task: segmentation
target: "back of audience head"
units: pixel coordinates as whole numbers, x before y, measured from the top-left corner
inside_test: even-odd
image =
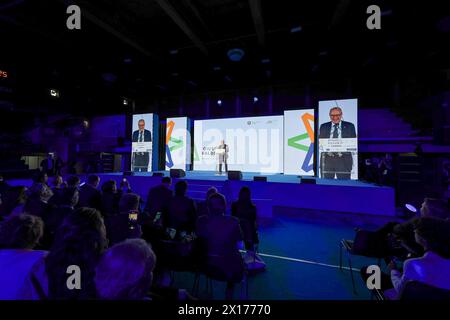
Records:
[[[213,186],[209,188],[206,193],[206,200],[207,202],[209,198],[213,195],[218,193],[218,191],[216,187]]]
[[[447,204],[444,200],[439,199],[425,198],[420,211],[422,217],[434,217],[444,219],[448,219],[450,216],[450,211]]]
[[[35,199],[39,199],[44,202],[48,202],[49,199],[53,196],[53,192],[52,191],[46,184],[42,183],[36,183],[32,185],[32,186],[29,190],[29,194],[31,198]]]
[[[97,188],[100,182],[100,177],[96,175],[90,175],[88,178],[88,184],[94,187],[95,188]]]
[[[175,195],[180,196],[184,196],[186,193],[188,186],[187,182],[184,180],[179,180],[175,185]]]
[[[170,188],[170,187],[172,183],[171,177],[163,177],[162,179],[162,183],[161,181],[162,185],[163,185],[168,188]]]
[[[127,213],[130,211],[135,210],[139,210],[140,199],[139,195],[132,193],[126,193],[121,196],[119,203],[119,212],[122,213]]]
[[[72,176],[68,178],[67,183],[69,188],[78,188],[80,184],[80,178],[77,176]]]
[[[47,173],[43,172],[38,172],[33,178],[33,182],[36,183],[38,183],[47,184],[48,180],[48,177]]]
[[[55,299],[78,298],[91,298],[95,297],[95,289],[94,280],[95,268],[101,255],[107,247],[106,229],[101,215],[99,211],[92,208],[87,208],[83,207],[68,215],[56,232],[56,236],[50,251],[46,259],[45,266],[48,279],[49,297]],[[72,265],[76,265],[82,270],[83,274],[81,278],[81,290],[69,290],[66,285],[67,275],[67,268]]]
[[[52,182],[53,186],[57,188],[61,186],[63,183],[64,182],[62,176],[60,175],[56,175],[53,180]]]
[[[112,180],[105,181],[102,185],[101,190],[102,188],[102,192],[107,193],[116,193],[117,191],[117,185],[116,181],[111,179]]]
[[[216,194],[211,195],[208,200],[208,209],[209,215],[213,216],[216,215],[221,215],[225,214],[226,208],[226,201],[225,197],[221,194],[220,193],[216,193]]]
[[[440,256],[445,259],[450,259],[450,221],[438,218],[432,217],[421,217],[414,223],[414,227],[416,242],[422,246],[423,246],[426,251],[432,251]]]
[[[27,193],[28,191],[26,187],[22,186],[16,186],[9,188],[6,193],[2,196],[2,212],[0,212],[4,215],[8,215],[13,211],[15,207],[20,205],[25,204],[25,203],[27,199]]]
[[[251,203],[251,191],[249,187],[245,186],[240,189],[238,200],[239,198],[239,202],[246,203]]]
[[[42,219],[36,216],[25,214],[22,214],[10,217],[6,220],[0,223],[0,248],[5,249],[33,249],[36,247],[43,235],[44,225]]]
[[[152,284],[153,272],[156,262],[156,257],[150,246],[143,239],[129,239],[115,245],[106,251],[100,260],[96,268],[95,281],[98,297],[104,299],[140,300],[145,298]]]
[[[78,203],[79,199],[79,193],[78,189],[74,188],[65,188],[62,192],[60,200],[60,205],[63,206],[75,207]]]

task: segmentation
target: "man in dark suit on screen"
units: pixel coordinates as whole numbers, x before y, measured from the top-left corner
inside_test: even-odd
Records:
[[[351,152],[326,152],[321,154],[321,168],[322,178],[329,179],[341,179],[343,180],[351,178],[351,173],[353,165],[353,160]],[[320,126],[319,133],[319,139],[342,139],[357,138],[356,131],[354,124],[342,120],[343,114],[341,107],[335,107],[331,109],[329,114],[331,121]]]
[[[150,152],[133,152],[133,171],[138,172],[147,172],[150,158]],[[138,130],[134,131],[132,137],[132,142],[152,142],[151,132],[145,129],[145,122],[143,118],[138,121]]]

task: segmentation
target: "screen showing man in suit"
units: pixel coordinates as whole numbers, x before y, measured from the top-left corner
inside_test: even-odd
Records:
[[[352,100],[330,101],[323,101],[319,103],[319,157],[319,176],[326,179],[353,180],[358,180],[357,154],[358,150],[357,133],[357,99]]]
[[[152,114],[147,114],[143,115],[134,115],[133,118],[132,148],[132,166],[131,170],[135,172],[146,172],[151,171],[151,164],[152,142],[152,135],[153,119]]]

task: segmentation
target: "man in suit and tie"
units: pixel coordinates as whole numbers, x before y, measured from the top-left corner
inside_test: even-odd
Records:
[[[138,172],[147,172],[150,158],[150,152],[134,152],[133,156],[134,158],[133,167],[133,171]],[[138,130],[134,131],[132,137],[132,142],[152,142],[151,132],[145,129],[145,122],[143,118],[138,121]]]
[[[321,168],[322,178],[329,179],[340,179],[350,179],[353,165],[353,160],[351,152],[328,152],[322,153],[321,160]],[[354,124],[342,120],[343,114],[341,107],[335,107],[331,109],[329,113],[331,121],[320,126],[319,133],[319,139],[342,139],[357,138],[356,131]]]

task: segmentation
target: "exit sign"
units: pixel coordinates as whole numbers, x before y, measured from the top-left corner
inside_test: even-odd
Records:
[[[8,78],[8,72],[0,69],[0,78]]]

